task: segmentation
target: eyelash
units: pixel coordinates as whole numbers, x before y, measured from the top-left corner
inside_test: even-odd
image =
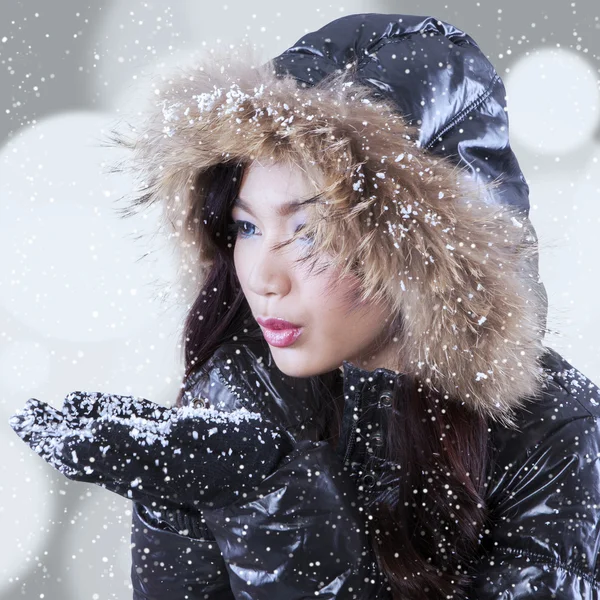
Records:
[[[242,229],[242,225],[247,224],[252,227],[256,227],[252,223],[242,220],[238,220],[228,226],[228,233],[234,234],[243,239],[251,238],[251,234],[247,234],[243,233]],[[305,224],[301,224],[296,230],[297,233],[300,230],[305,227]],[[311,238],[304,236],[303,240],[310,242]]]

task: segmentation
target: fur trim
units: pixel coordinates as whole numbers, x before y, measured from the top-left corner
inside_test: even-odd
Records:
[[[344,276],[358,265],[366,299],[386,301],[404,316],[397,371],[413,372],[430,387],[508,425],[513,424],[513,411],[528,396],[536,395],[541,382],[542,303],[530,287],[526,264],[536,250],[525,240],[523,219],[509,207],[486,203],[488,190],[477,188],[461,169],[449,161],[419,149],[417,131],[407,125],[391,101],[374,98],[371,89],[352,81],[352,69],[341,70],[312,87],[302,86],[291,76],[276,77],[271,63],[261,64],[250,50],[241,53],[213,54],[159,85],[156,107],[146,114],[141,127],[126,144],[132,149],[131,167],[145,182],[136,204],[164,202],[165,214],[183,245],[192,250],[183,277],[190,279],[190,266],[196,259],[196,272],[210,265],[211,249],[197,217],[192,225],[191,215],[199,215],[203,171],[223,161],[251,162],[254,158],[291,161],[320,183],[327,201],[316,205],[314,221],[301,232],[315,237],[314,251],[330,254]]]

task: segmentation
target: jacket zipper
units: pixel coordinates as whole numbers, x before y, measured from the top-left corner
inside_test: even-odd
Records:
[[[356,436],[356,431],[358,424],[358,419],[352,418],[352,427],[348,444],[344,458],[344,464],[346,464],[354,445]],[[361,397],[360,393],[356,392],[355,395],[356,400],[355,405],[356,414],[360,415],[361,403]]]

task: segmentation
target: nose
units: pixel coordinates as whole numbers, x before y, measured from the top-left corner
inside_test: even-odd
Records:
[[[248,288],[256,294],[265,296],[271,294],[275,294],[280,296],[284,296],[289,293],[291,286],[291,266],[284,256],[286,248],[277,251],[273,250],[270,243],[265,243],[256,246],[252,249],[251,266],[248,277],[247,284]]]

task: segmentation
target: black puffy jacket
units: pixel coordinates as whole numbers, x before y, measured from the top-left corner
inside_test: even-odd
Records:
[[[130,145],[145,185],[139,202],[164,201],[177,212],[171,223],[192,253],[185,274],[199,257],[198,273],[209,264],[214,253],[198,215],[210,169],[224,161],[247,161],[257,156],[290,153],[306,165],[318,164],[331,182],[332,194],[363,207],[352,218],[320,220],[315,238],[353,254],[373,288],[385,291],[405,318],[404,347],[418,377],[440,393],[490,416],[491,479],[486,500],[494,526],[485,533],[472,599],[558,598],[591,600],[600,597],[597,566],[600,545],[599,388],[542,343],[547,299],[537,276],[536,236],[528,220],[528,188],[509,143],[504,86],[474,40],[453,26],[430,17],[368,14],[345,16],[304,37],[269,64],[259,68],[246,57],[210,58],[160,85],[158,101]],[[223,411],[242,406],[261,411],[286,429],[297,445],[291,456],[250,495],[223,509],[205,511],[206,537],[199,541],[170,532],[140,505],[134,505],[132,578],[135,599],[266,598],[388,598],[367,534],[369,501],[374,491],[395,484],[393,469],[381,456],[390,394],[404,381],[385,368],[367,372],[345,361],[343,430],[337,448],[315,438],[302,381],[292,385],[255,347],[224,344],[208,363],[185,381],[187,398],[204,397]],[[321,209],[334,218],[337,205],[331,203]]]
[[[262,413],[286,429],[302,450],[293,460],[264,480],[255,493],[227,508],[204,513],[207,529],[204,539],[192,539],[172,532],[148,515],[140,504],[134,504],[132,535],[132,579],[135,600],[199,600],[203,598],[292,599],[315,597],[381,599],[388,598],[365,532],[367,518],[361,507],[368,505],[372,493],[394,484],[393,471],[368,442],[385,426],[388,394],[403,381],[384,369],[367,372],[346,362],[343,383],[345,397],[344,428],[337,449],[325,442],[306,444],[307,440],[317,441],[303,390],[290,395],[287,382],[285,398],[276,393],[286,378],[269,359],[267,350],[245,345],[224,344],[206,366],[186,382],[185,402],[202,397],[218,410],[230,411],[242,407]],[[600,538],[600,390],[550,348],[541,360],[546,379],[540,396],[517,413],[517,429],[494,424],[490,440],[494,467],[486,498],[494,526],[483,541],[478,577],[470,597],[479,600],[552,598],[592,600],[600,597],[598,562]],[[341,468],[344,456],[349,466],[348,473]]]

